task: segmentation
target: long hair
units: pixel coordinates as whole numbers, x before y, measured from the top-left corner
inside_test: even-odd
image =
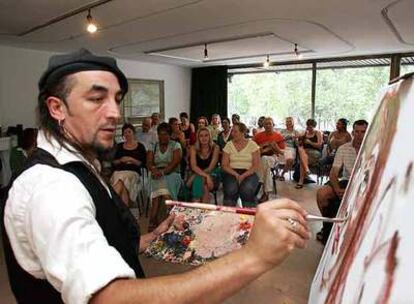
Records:
[[[204,131],[208,132],[209,136],[209,142],[208,144],[210,149],[212,149],[214,147],[215,143],[213,142],[211,134],[208,128],[204,127],[202,127],[198,129],[196,135],[196,140],[195,145],[194,145],[197,152],[201,150],[201,146],[199,140],[199,134],[203,131]]]

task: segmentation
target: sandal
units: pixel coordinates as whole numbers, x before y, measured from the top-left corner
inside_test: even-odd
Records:
[[[303,184],[296,184],[295,188],[298,189],[302,189],[303,188]]]

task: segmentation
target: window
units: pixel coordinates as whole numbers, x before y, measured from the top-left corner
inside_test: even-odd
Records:
[[[389,78],[389,66],[385,67],[367,67],[355,68],[325,69],[317,71],[316,82],[315,119],[317,121],[319,130],[334,130],[336,122],[339,118],[345,118],[352,122],[359,119],[365,119],[369,122],[376,109],[380,94],[380,90],[388,84]]]
[[[305,71],[286,71],[262,73],[242,74],[235,74],[229,78],[228,95],[228,111],[229,115],[236,113],[241,116],[241,121],[245,123],[250,128],[257,125],[257,121],[260,116],[269,116],[273,118],[278,128],[284,128],[285,117],[290,116],[294,117],[299,128],[304,128],[305,122],[311,115],[311,83],[312,73],[310,69]]]

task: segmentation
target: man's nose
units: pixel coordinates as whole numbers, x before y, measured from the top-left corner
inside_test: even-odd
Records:
[[[114,99],[108,102],[106,114],[107,118],[114,120],[117,122],[119,121],[121,117],[120,108],[120,104]]]

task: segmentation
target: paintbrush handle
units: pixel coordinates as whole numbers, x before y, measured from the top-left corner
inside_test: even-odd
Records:
[[[310,214],[309,213],[306,217],[307,221],[321,221],[333,223],[339,223],[344,222],[348,219],[346,218],[333,218],[318,216]]]
[[[226,212],[241,214],[254,215],[256,214],[256,208],[242,208],[222,206],[200,203],[194,203],[166,200],[165,204],[168,206],[175,206],[191,208],[195,208],[207,210],[212,210]],[[307,221],[321,221],[333,223],[338,223],[345,222],[348,218],[333,218],[325,217],[309,214],[305,216]]]
[[[200,203],[193,203],[174,201],[170,200],[166,200],[165,204],[168,206],[175,206],[191,208],[195,208],[207,210],[212,210],[225,212],[234,213],[240,214],[255,215],[257,209],[253,208],[241,208],[224,206],[220,206],[208,204]]]

